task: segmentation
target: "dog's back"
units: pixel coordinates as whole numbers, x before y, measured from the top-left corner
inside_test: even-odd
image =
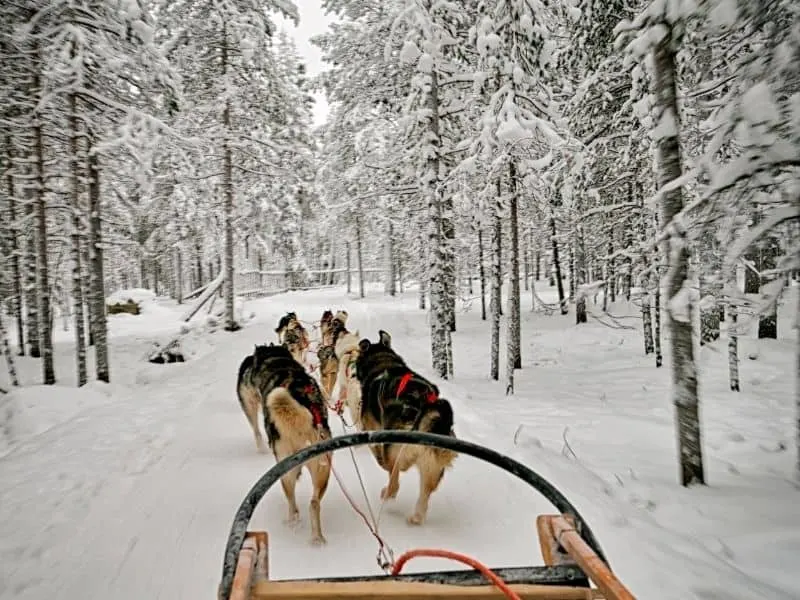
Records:
[[[362,391],[362,412],[369,416],[384,429],[413,429],[449,436],[453,425],[453,412],[449,401],[439,398],[439,391],[437,386],[409,368],[405,361],[390,347],[380,342],[375,344],[362,342],[359,346],[359,352],[356,367]]]

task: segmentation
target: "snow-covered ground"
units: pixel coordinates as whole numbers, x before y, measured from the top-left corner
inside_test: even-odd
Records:
[[[38,360],[18,359],[23,388],[0,396],[0,599],[169,599],[211,597],[216,593],[225,541],[235,509],[251,485],[273,462],[272,456],[258,454],[234,392],[238,364],[256,343],[273,340],[276,320],[289,309],[314,322],[325,308],[349,310],[349,327],[374,340],[380,327],[391,332],[396,349],[419,371],[431,377],[427,323],[412,291],[392,300],[370,286],[366,300],[350,297],[341,289],[286,294],[245,303],[243,313],[254,315],[238,333],[214,332],[202,316],[189,334],[188,362],[156,366],[144,360],[154,341],[167,342],[180,328],[185,307],[143,293],[143,314],[110,316],[112,385],[93,383],[76,390],[71,331],[56,328],[57,387],[35,386],[41,375]],[[516,375],[516,396],[504,396],[505,384],[488,381],[488,324],[480,321],[478,302],[459,314],[459,329],[454,338],[455,380],[438,384],[456,408],[456,434],[521,459],[560,488],[589,521],[620,577],[640,599],[800,599],[800,492],[793,482],[794,436],[795,287],[781,308],[780,340],[742,339],[742,393],[728,392],[725,340],[701,351],[702,420],[709,487],[685,489],[678,486],[673,411],[669,398],[669,371],[644,355],[637,309],[619,303],[610,310],[626,328],[611,327],[591,317],[587,325],[573,326],[574,317],[532,313],[526,297],[523,313],[523,370]],[[534,525],[536,515],[554,510],[543,498],[505,473],[467,457],[460,457],[433,497],[427,525],[416,529],[404,523],[418,490],[414,473],[403,476],[399,497],[384,507],[379,530],[396,553],[415,546],[436,546],[468,553],[493,566],[541,564]],[[322,508],[327,547],[310,546],[307,514],[295,530],[282,522],[287,507],[279,485],[263,500],[250,526],[270,531],[272,577],[377,573],[375,541],[332,480]],[[355,452],[374,507],[386,478],[365,448]],[[348,452],[336,454],[334,464],[352,496],[364,503]],[[421,558],[409,564],[407,570],[459,567]],[[306,475],[301,479],[299,500],[306,505],[310,486]],[[538,292],[552,302],[553,290],[540,282]],[[0,387],[9,388],[4,369],[0,369]],[[334,432],[343,431],[334,416]]]

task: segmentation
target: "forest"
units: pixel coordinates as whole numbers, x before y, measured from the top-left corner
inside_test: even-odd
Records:
[[[586,310],[601,289],[605,303],[622,297],[641,308],[644,353],[670,370],[683,485],[704,482],[696,350],[728,336],[730,389],[739,391],[737,334],[756,318],[759,338],[777,338],[776,308],[800,269],[800,4],[791,0],[323,0],[323,8],[336,16],[330,31],[312,40],[322,50],[328,69],[311,78],[291,36],[277,25],[277,17],[298,22],[297,7],[289,0],[11,0],[0,6],[0,213],[0,321],[6,361],[15,353],[41,359],[43,384],[55,384],[52,333],[55,326],[73,329],[79,386],[88,381],[86,354],[93,347],[96,380],[110,382],[105,299],[118,288],[146,288],[187,302],[215,284],[221,290],[224,330],[237,331],[236,296],[341,283],[357,270],[361,297],[366,273],[378,275],[391,296],[412,280],[420,284],[419,309],[429,311],[432,367],[439,378],[453,378],[452,335],[458,328],[458,306],[479,304],[492,351],[486,374],[498,382],[498,393],[513,394],[515,372],[522,368],[521,311],[571,314],[578,324],[601,315],[614,325],[605,305]],[[324,91],[331,108],[327,121],[317,128],[311,118],[315,91]],[[559,302],[551,306],[537,297],[537,286],[556,286]],[[800,357],[795,372],[800,433]],[[507,345],[507,365],[500,365],[501,339]]]

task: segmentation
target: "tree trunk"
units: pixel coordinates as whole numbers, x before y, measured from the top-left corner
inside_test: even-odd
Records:
[[[183,260],[180,246],[176,246],[175,251],[176,273],[175,282],[176,280],[175,286],[176,298],[177,304],[182,304],[183,300],[183,290],[184,286],[183,277]]]
[[[3,353],[6,360],[10,383],[15,387],[19,387],[19,382],[13,356],[10,345],[8,340],[8,336],[3,319],[3,314],[1,309],[0,311],[0,341],[2,344]]]
[[[351,251],[350,242],[346,242],[346,289],[348,294],[352,292],[352,276],[351,255]]]
[[[732,302],[729,306],[728,311],[730,317],[728,329],[729,338],[728,343],[729,382],[731,391],[740,392],[740,382],[738,364],[738,334],[737,327],[738,309]]]
[[[38,330],[42,362],[43,384],[50,385],[56,382],[54,366],[51,319],[50,286],[48,263],[48,235],[46,201],[47,197],[45,175],[44,143],[42,119],[41,113],[36,113],[34,117],[34,132],[36,187],[37,269],[37,278]],[[37,46],[33,85],[40,99],[44,94],[42,87],[40,67],[42,67]]]
[[[385,244],[385,258],[386,262],[385,271],[385,293],[393,297],[396,296],[396,279],[395,256],[393,240],[394,232],[393,225],[390,220],[388,224],[387,236]]]
[[[23,314],[23,297],[22,292],[23,288],[20,265],[20,250],[16,203],[16,195],[13,165],[13,140],[9,134],[6,139],[6,161],[7,165],[6,178],[10,231],[10,239],[12,287],[13,300],[12,309],[16,323],[18,352],[20,356],[25,355],[25,334]]]
[[[429,113],[429,131],[432,143],[437,151],[427,159],[427,171],[425,175],[425,187],[428,200],[429,220],[429,245],[430,318],[432,366],[438,376],[447,379],[451,376],[450,368],[450,325],[449,321],[447,291],[448,263],[447,242],[444,237],[443,224],[445,206],[440,181],[441,158],[438,152],[440,148],[438,75],[435,70],[430,73],[430,88],[426,102]]]
[[[234,234],[233,230],[234,212],[234,200],[233,161],[231,143],[232,128],[230,100],[226,98],[222,116],[225,136],[223,143],[223,183],[224,203],[223,207],[224,223],[224,266],[225,270],[224,281],[224,330],[233,332],[242,329],[235,317],[234,246]],[[229,64],[227,31],[223,28],[223,40],[221,52],[223,77],[227,77]]]
[[[91,327],[95,348],[96,379],[108,383],[110,379],[110,371],[107,338],[107,320],[105,302],[103,251],[102,246],[102,228],[100,194],[100,170],[97,156],[89,146],[88,156],[89,190],[89,241],[91,262],[90,267],[90,295]]]
[[[442,227],[443,245],[443,272],[445,288],[445,303],[447,323],[451,333],[456,331],[456,316],[455,305],[457,282],[455,251],[455,227],[453,215],[453,201],[452,194],[443,193],[442,197],[443,207]],[[448,346],[450,352],[452,347]]]
[[[509,204],[511,237],[511,259],[508,328],[508,350],[512,354],[507,363],[514,369],[521,369],[521,307],[520,274],[519,233],[518,220],[519,188],[517,180],[516,166],[512,158],[509,167],[510,202]],[[511,373],[511,387],[513,393],[513,373]]]
[[[653,328],[651,310],[651,303],[649,287],[650,274],[645,274],[641,280],[641,310],[643,326],[644,347],[646,356],[654,351]],[[649,262],[645,252],[644,263],[644,268],[646,272],[650,267]]]
[[[689,280],[689,249],[686,235],[673,220],[683,207],[682,188],[663,193],[661,203],[661,219],[664,227],[672,230],[665,246],[665,255],[668,261],[666,284],[669,310],[668,321],[671,337],[672,396],[676,410],[682,486],[705,483],[699,413],[698,382],[694,354],[692,321],[691,314],[694,309],[688,299],[681,301],[679,296]],[[661,23],[668,30],[654,49],[654,77],[655,107],[661,114],[660,119],[675,123],[676,127],[667,129],[663,137],[657,140],[658,184],[663,187],[681,176],[681,164],[679,140],[679,112],[677,103],[675,49],[673,45],[673,33],[669,24]]]
[[[486,279],[484,261],[485,257],[484,254],[482,226],[479,224],[477,228],[479,260],[479,274],[480,282],[481,304],[481,319],[485,322],[487,318],[486,309]]]
[[[29,183],[25,194],[27,203],[26,210],[26,220],[28,224],[28,229],[25,242],[25,294],[27,335],[29,347],[29,355],[34,358],[41,358],[41,353],[39,327],[39,314],[37,296],[37,276],[36,231],[32,224],[35,218],[35,210],[32,189]],[[30,169],[26,170],[30,175]]]
[[[87,384],[86,341],[84,304],[81,242],[82,232],[80,185],[82,167],[79,155],[80,149],[80,131],[77,113],[77,99],[73,92],[69,96],[69,104],[70,114],[69,118],[71,167],[71,214],[72,218],[71,249],[73,265],[72,269],[72,291],[73,315],[75,331],[77,382],[78,387]],[[72,54],[74,59],[75,49],[73,44]]]
[[[360,215],[360,207],[357,208],[355,217],[356,249],[356,256],[358,269],[359,289],[359,297],[364,299],[365,295],[364,270],[363,267],[362,244],[362,235]]]
[[[551,214],[550,220],[552,255],[553,267],[554,275],[557,283],[560,311],[562,315],[568,314],[568,308],[565,296],[558,249],[556,224],[555,219],[555,215]]]
[[[491,281],[490,300],[491,329],[490,368],[490,377],[494,380],[499,380],[500,317],[501,291],[502,282],[501,259],[502,237],[502,228],[501,213],[502,209],[501,194],[501,184],[498,179],[497,189],[498,200],[492,215],[492,237],[491,241],[492,251],[492,260],[490,274]]]

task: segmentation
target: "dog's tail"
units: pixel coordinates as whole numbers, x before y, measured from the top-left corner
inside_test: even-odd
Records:
[[[311,413],[296,400],[285,387],[276,387],[267,395],[266,402],[267,408],[280,436],[295,437],[301,432],[310,431],[313,427],[313,421]]]
[[[454,422],[454,416],[451,404],[445,399],[439,398],[433,402],[427,403],[423,407],[418,428],[420,431],[442,435],[451,435]]]

